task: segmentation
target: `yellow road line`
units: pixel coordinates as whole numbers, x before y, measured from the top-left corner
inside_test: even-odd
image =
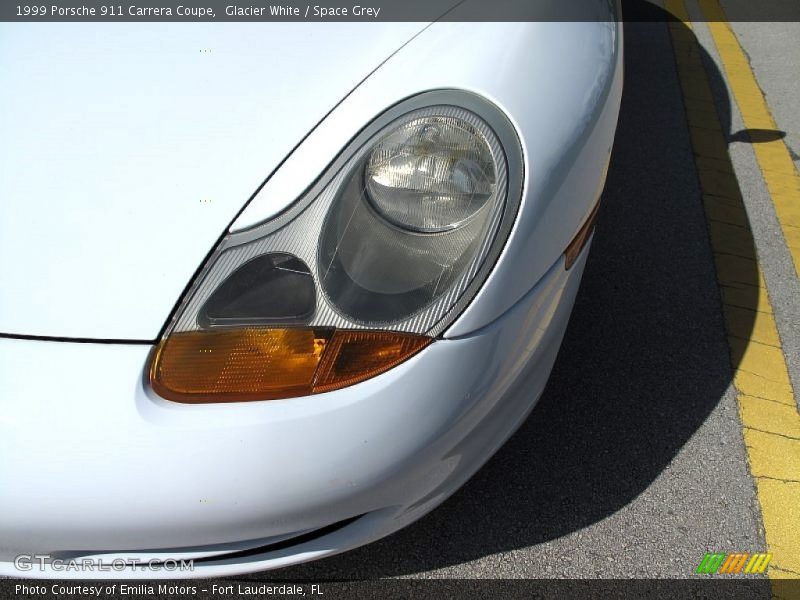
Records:
[[[702,10],[709,22],[709,27],[720,56],[730,88],[742,115],[745,126],[749,129],[778,130],[777,126],[770,111],[763,93],[757,82],[746,56],[730,25],[726,20],[724,12],[717,0],[699,0]],[[800,276],[800,178],[788,148],[782,138],[753,145],[755,154],[776,210],[786,243],[793,259],[796,272]]]
[[[759,267],[746,211],[732,165],[696,37],[683,0],[666,0],[665,8],[683,22],[669,24],[703,199],[704,207],[721,296],[740,414],[750,470],[755,482],[762,515],[767,546],[773,557],[767,574],[774,579],[800,577],[800,419],[765,282]],[[724,28],[724,23],[710,23],[713,27]]]

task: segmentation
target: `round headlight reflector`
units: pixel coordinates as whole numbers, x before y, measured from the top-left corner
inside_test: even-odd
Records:
[[[490,200],[497,190],[495,161],[486,138],[475,126],[458,117],[430,116],[415,119],[401,125],[385,136],[373,149],[366,164],[365,177],[367,196],[378,213],[396,226],[412,231],[427,233],[446,231],[457,227],[474,215]]]

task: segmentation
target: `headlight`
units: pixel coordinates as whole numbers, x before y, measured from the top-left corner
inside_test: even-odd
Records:
[[[506,194],[506,160],[497,137],[482,119],[461,108],[439,106],[412,112],[379,133],[360,159],[353,161],[322,227],[319,256],[321,286],[334,309],[354,323],[388,328],[416,315],[426,322],[406,325],[412,331],[423,332],[450,309],[449,303],[434,304],[451,293],[460,294],[485,256],[501,218]]]
[[[365,169],[367,197],[381,217],[403,229],[423,233],[431,233],[447,231],[458,227],[481,210],[497,192],[496,173],[497,166],[488,139],[494,135],[480,123],[476,125],[462,118],[438,116],[433,116],[411,120],[397,127],[378,142],[370,153]]]
[[[421,350],[453,320],[474,295],[494,263],[513,223],[521,195],[522,165],[520,147],[512,126],[497,108],[471,94],[445,91],[425,93],[393,107],[358,135],[307,194],[281,216],[249,230],[228,235],[214,253],[173,318],[153,358],[149,376],[153,389],[166,398],[183,402],[220,402],[285,398],[338,389],[383,372]]]

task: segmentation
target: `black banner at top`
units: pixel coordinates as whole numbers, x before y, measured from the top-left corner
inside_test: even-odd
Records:
[[[664,21],[669,15],[658,7],[658,0],[621,0],[621,10],[615,0],[285,0],[278,2],[267,0],[105,0],[3,0],[0,4],[0,21],[23,22],[54,22],[63,21],[86,22],[354,22],[428,22],[437,20],[467,22],[592,22],[618,20],[633,21]],[[800,3],[796,0],[719,0],[728,21],[767,22],[800,21]],[[694,20],[706,20],[701,9],[691,13]],[[696,0],[683,0],[692,5]]]

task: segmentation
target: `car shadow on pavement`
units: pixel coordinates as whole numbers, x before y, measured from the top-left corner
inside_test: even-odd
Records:
[[[530,547],[578,531],[624,508],[654,482],[703,423],[731,385],[732,370],[701,195],[665,13],[660,13],[654,22],[625,22],[625,87],[617,137],[597,230],[574,312],[547,389],[529,418],[499,452],[454,496],[422,520],[385,539],[343,555],[270,573],[269,578],[306,579],[368,578],[406,575],[473,561],[495,553]],[[751,307],[757,302],[758,273],[756,268],[738,275]],[[730,105],[718,109],[724,132],[731,138]],[[722,75],[710,67],[712,86],[724,85]],[[524,379],[514,393],[527,393]]]

